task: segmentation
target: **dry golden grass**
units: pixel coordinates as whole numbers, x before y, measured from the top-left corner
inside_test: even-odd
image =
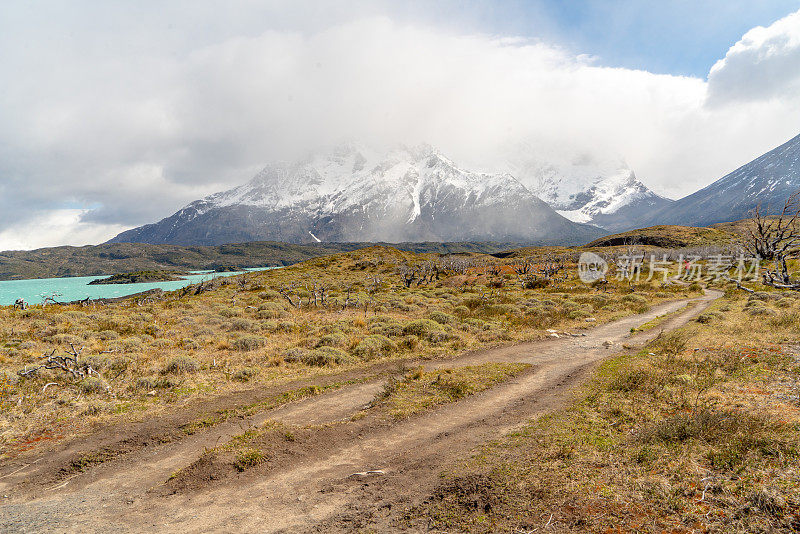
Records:
[[[545,525],[562,531],[671,532],[793,532],[800,528],[800,397],[800,367],[797,360],[800,301],[795,294],[763,291],[751,295],[729,288],[726,296],[689,326],[659,337],[639,353],[624,355],[607,360],[569,408],[535,421],[520,432],[485,447],[474,458],[453,469],[431,502],[408,515],[412,523],[422,517],[426,524],[445,531],[485,532],[542,530]]]
[[[412,370],[401,379],[389,381],[381,395],[376,399],[375,406],[381,407],[393,419],[403,419],[443,404],[449,403],[485,390],[518,374],[530,366],[526,364],[502,363],[488,363],[480,365],[460,367],[426,372],[423,367]]]
[[[539,289],[523,289],[518,277],[507,270],[494,274],[487,272],[486,265],[514,262],[481,255],[469,255],[470,270],[443,270],[437,278],[424,285],[404,286],[402,272],[407,267],[438,259],[436,255],[407,253],[382,246],[315,259],[283,269],[222,279],[201,291],[195,286],[152,300],[133,299],[103,306],[36,306],[24,311],[0,307],[0,442],[8,455],[41,442],[89,431],[94,425],[157,416],[191,400],[366,368],[375,361],[449,358],[469,349],[544,337],[548,328],[579,329],[645,310],[654,303],[696,294],[687,288],[653,282],[638,283],[632,296],[630,284],[613,282],[603,289],[590,288],[576,279],[575,265],[568,265],[556,280]],[[93,376],[78,380],[61,370],[40,370],[22,378],[17,372],[40,365],[44,354],[65,354],[71,344],[82,350],[78,359],[85,373],[89,365]],[[326,305],[312,303],[315,286],[327,288]],[[293,303],[302,298],[299,308],[279,292],[289,287]],[[540,248],[541,255],[554,250]]]

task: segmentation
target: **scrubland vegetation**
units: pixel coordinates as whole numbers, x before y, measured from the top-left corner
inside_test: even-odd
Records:
[[[329,376],[356,369],[368,374],[375,363],[449,358],[470,349],[549,336],[548,329],[576,330],[643,310],[658,302],[697,294],[697,289],[654,281],[635,284],[616,282],[593,288],[576,279],[575,252],[541,249],[538,257],[499,259],[483,255],[443,256],[402,252],[382,246],[320,258],[279,270],[218,279],[165,295],[92,306],[33,306],[25,310],[0,308],[0,370],[2,413],[0,433],[6,455],[39,443],[88,431],[96,424],[150,417],[192,400],[218,396],[245,389],[284,384],[296,379]]]
[[[447,531],[489,532],[551,529],[581,532],[790,532],[800,530],[800,397],[800,293],[768,290],[748,293],[726,283],[725,296],[688,326],[659,336],[641,351],[620,355],[605,361],[590,383],[585,386],[567,409],[545,416],[516,433],[485,446],[476,456],[449,471],[438,493],[405,520],[412,525],[421,517],[435,528]]]
[[[641,282],[616,281],[613,266],[607,282],[587,285],[577,279],[574,249],[523,249],[500,258],[479,254],[447,255],[407,253],[383,246],[314,259],[285,269],[217,279],[171,293],[101,305],[39,306],[0,309],[0,393],[3,455],[10,458],[27,449],[92,432],[94,428],[165,415],[184,406],[245,391],[283,387],[276,394],[202,414],[178,428],[187,436],[237,417],[261,413],[289,402],[379,377],[386,384],[372,402],[344,422],[360,433],[386,427],[493,387],[531,369],[526,364],[492,363],[435,370],[433,366],[472,349],[568,334],[651,308],[656,303],[700,295],[704,285],[725,293],[686,327],[660,334],[649,344],[606,359],[570,404],[480,448],[473,457],[447,468],[437,491],[397,518],[396,527],[478,532],[551,530],[584,531],[754,532],[793,531],[800,528],[800,363],[800,293],[751,283],[744,289],[725,279],[686,284],[641,272]],[[169,491],[190,491],[194,484],[222,484],[237,473],[255,477],[319,444],[335,448],[336,429],[329,425],[298,427],[271,421],[206,450],[164,484]],[[102,452],[73,461],[75,472],[108,459]],[[655,332],[661,322],[657,320],[638,328]],[[791,276],[798,267],[789,260]]]

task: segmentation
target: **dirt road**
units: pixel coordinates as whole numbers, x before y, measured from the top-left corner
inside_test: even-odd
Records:
[[[0,532],[225,532],[337,532],[370,526],[385,532],[399,512],[427,497],[436,489],[442,469],[470,455],[474,448],[566,403],[573,386],[581,382],[599,360],[621,350],[623,344],[641,344],[663,331],[679,327],[703,311],[720,293],[710,292],[702,298],[660,305],[647,312],[589,330],[581,337],[563,336],[543,341],[473,352],[429,367],[453,367],[491,362],[518,362],[532,364],[531,370],[484,392],[389,426],[371,426],[348,420],[375,397],[383,383],[376,381],[358,384],[262,413],[242,422],[221,425],[179,441],[135,451],[46,486],[33,483],[42,473],[35,464],[0,474],[0,492],[5,493],[0,509]],[[193,491],[171,494],[162,490],[170,474],[193,463],[206,448],[222,443],[248,426],[267,420],[274,420],[301,427],[343,421],[324,430],[323,438],[310,447],[289,452],[266,472],[246,473]],[[668,313],[658,327],[631,335],[631,329]]]

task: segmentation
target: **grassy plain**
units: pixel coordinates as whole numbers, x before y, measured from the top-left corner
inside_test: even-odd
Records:
[[[794,532],[800,529],[800,397],[800,296],[795,292],[760,291],[752,294],[725,285],[725,296],[687,327],[658,337],[644,349],[607,359],[569,407],[530,423],[518,432],[485,446],[476,456],[449,471],[436,495],[409,516],[443,531],[476,532],[555,530],[581,532]]]
[[[645,310],[654,303],[698,294],[697,289],[654,281],[635,284],[614,281],[597,289],[577,281],[573,250],[564,254],[564,269],[547,281],[537,272],[553,259],[552,250],[542,249],[527,275],[515,274],[520,258],[500,259],[481,254],[450,256],[404,252],[385,247],[375,247],[314,259],[284,269],[225,278],[164,295],[95,306],[34,306],[27,309],[0,308],[0,440],[7,455],[44,441],[86,433],[99,425],[158,416],[192,401],[288,383],[295,380],[333,377],[346,372],[367,372],[377,362],[446,359],[471,349],[547,337],[548,329],[577,330]],[[58,368],[29,371],[44,364],[49,355],[68,357],[76,352],[76,374]],[[416,268],[418,278],[407,287],[405,279]]]

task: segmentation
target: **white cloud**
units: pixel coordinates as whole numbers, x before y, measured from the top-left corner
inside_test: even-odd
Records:
[[[82,222],[82,218],[89,210],[81,209],[59,209],[40,213],[34,220],[18,225],[11,225],[0,231],[0,250],[24,250],[50,246],[69,245],[84,245],[88,243],[97,243],[125,229],[123,225],[106,225]]]
[[[708,80],[601,66],[592,57],[572,55],[553,45],[518,38],[475,34],[463,35],[431,26],[402,23],[387,17],[335,17],[336,22],[303,28],[298,16],[290,29],[220,33],[219,39],[194,36],[197,16],[186,22],[175,12],[149,24],[121,24],[118,35],[73,32],[67,39],[51,27],[15,34],[11,54],[0,55],[0,203],[0,248],[41,246],[69,239],[71,243],[104,241],[122,228],[155,221],[204,194],[246,181],[261,165],[273,159],[290,159],[318,145],[353,137],[373,142],[430,142],[463,163],[489,165],[496,147],[522,139],[546,139],[548,143],[622,154],[646,184],[673,198],[691,192],[798,133],[797,68],[779,78],[781,61],[796,57],[798,14],[747,33],[712,70]],[[749,96],[736,106],[711,105],[743,95]],[[75,229],[62,235],[45,230],[48,225]],[[153,29],[166,25],[175,33]]]
[[[774,98],[791,98],[800,96],[800,11],[787,16],[766,27],[758,26],[749,31],[728,50],[725,57],[719,60],[710,70],[708,91],[709,103],[716,104],[732,102],[768,100]]]

